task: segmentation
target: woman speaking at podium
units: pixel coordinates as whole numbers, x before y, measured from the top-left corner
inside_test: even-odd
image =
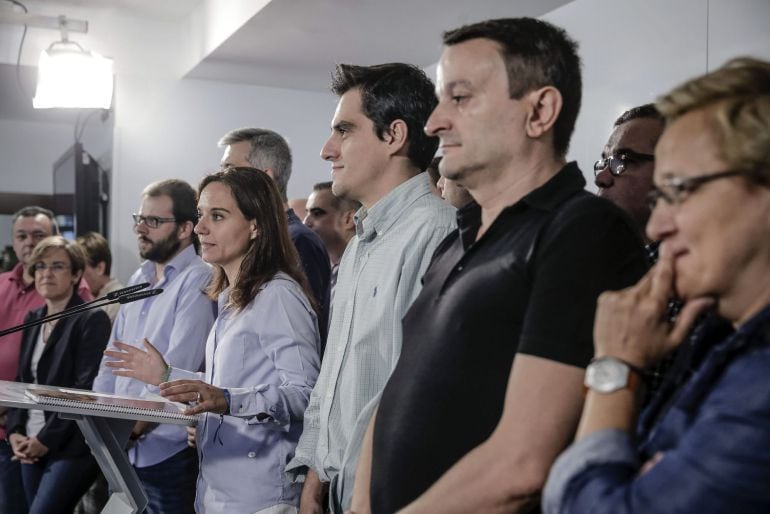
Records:
[[[30,514],[39,513],[70,513],[96,476],[97,465],[75,421],[61,419],[56,413],[39,410],[10,409],[7,423],[10,442],[16,458],[20,461],[23,487]],[[111,326],[107,315],[101,308],[84,312],[28,328],[23,332],[17,381],[45,385],[90,389],[99,367],[101,356],[109,338]],[[82,249],[75,243],[58,236],[51,236],[41,241],[35,248],[29,262],[30,273],[34,276],[36,290],[45,301],[45,306],[30,312],[25,321],[29,322],[76,306],[84,302],[76,292],[84,270],[86,259]]]
[[[317,316],[296,251],[290,239],[282,200],[271,178],[255,168],[229,168],[204,178],[199,187],[197,234],[200,238],[202,259],[214,266],[216,273],[208,294],[219,302],[218,316],[207,340],[205,374],[171,368],[147,341],[147,352],[118,342],[118,350],[104,352],[117,360],[107,363],[118,375],[136,378],[150,384],[161,385],[161,394],[174,401],[195,402],[187,414],[206,412],[199,421],[196,437],[200,463],[196,494],[196,510],[200,513],[296,513],[302,484],[292,483],[284,473],[285,465],[292,457],[302,429],[303,415],[320,368]]]

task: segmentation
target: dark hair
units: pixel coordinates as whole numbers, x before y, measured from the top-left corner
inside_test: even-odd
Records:
[[[629,121],[636,119],[654,119],[663,122],[663,117],[652,102],[644,105],[634,107],[626,111],[618,117],[613,126],[616,127]]]
[[[290,148],[286,140],[278,133],[268,129],[258,128],[242,128],[228,132],[219,140],[218,145],[225,146],[247,141],[251,145],[247,160],[252,167],[262,170],[271,169],[280,195],[283,201],[287,201],[287,188],[292,170],[292,157]]]
[[[187,182],[176,179],[168,179],[150,184],[144,190],[142,194],[149,197],[168,196],[172,201],[172,212],[178,226],[187,222],[191,222],[194,226],[197,222],[197,198],[195,190]],[[199,251],[200,244],[197,236],[192,230],[191,237],[196,253]]]
[[[19,218],[26,217],[35,217],[39,215],[43,215],[49,219],[52,227],[53,235],[59,235],[59,230],[58,225],[55,219],[54,213],[50,210],[42,207],[33,205],[24,207],[15,212],[12,216],[12,226]]]
[[[86,258],[85,253],[81,246],[58,235],[54,235],[41,240],[35,247],[30,257],[27,267],[27,272],[34,277],[36,264],[40,262],[48,251],[58,249],[62,249],[67,253],[70,260],[70,270],[72,274],[83,271],[85,267]],[[73,286],[73,292],[77,289],[80,279]]]
[[[108,277],[111,273],[111,252],[107,240],[100,234],[96,232],[89,232],[77,237],[76,241],[84,251],[89,265],[94,267],[101,262],[105,262],[105,267],[104,274]]]
[[[553,86],[562,94],[563,106],[554,126],[554,150],[559,157],[566,155],[580,108],[582,91],[581,64],[577,51],[578,45],[564,30],[544,21],[531,18],[516,18],[494,19],[464,26],[444,33],[443,43],[448,46],[479,38],[489,39],[499,44],[508,76],[510,97],[517,100],[527,92],[546,86]]]
[[[333,75],[332,90],[338,97],[355,88],[359,89],[361,94],[362,112],[373,122],[376,136],[382,140],[394,120],[402,120],[407,124],[408,140],[407,155],[411,162],[421,171],[425,170],[438,149],[438,138],[427,136],[424,129],[427,120],[437,103],[433,83],[422,70],[412,65],[401,63],[388,63],[372,66],[361,66],[346,64],[338,64]]]
[[[247,167],[230,167],[224,170],[204,177],[198,188],[199,194],[211,183],[217,182],[227,186],[241,212],[247,220],[255,222],[257,229],[257,236],[252,240],[241,263],[236,285],[230,284],[221,266],[215,266],[214,278],[208,290],[210,297],[214,299],[229,286],[231,286],[229,303],[239,309],[245,308],[258,294],[261,287],[279,272],[284,272],[299,284],[313,307],[316,308],[314,298],[310,290],[307,279],[300,267],[299,256],[289,236],[287,219],[277,187],[272,179],[259,169]]]
[[[323,191],[327,190],[331,193],[334,208],[339,211],[350,211],[348,210],[358,211],[361,207],[361,203],[355,200],[336,196],[332,190],[332,181],[322,182],[314,184],[313,191]]]

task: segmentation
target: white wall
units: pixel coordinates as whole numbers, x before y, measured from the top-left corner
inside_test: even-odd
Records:
[[[289,185],[289,197],[307,196],[315,182],[329,180],[329,166],[320,159],[319,154],[326,137],[336,102],[332,95],[194,80],[150,80],[146,77],[122,76],[119,80],[116,102],[115,143],[113,161],[113,182],[111,239],[117,276],[124,279],[135,269],[139,261],[130,216],[138,208],[141,190],[150,182],[171,177],[186,180],[195,186],[205,173],[216,170],[222,153],[216,143],[223,134],[232,129],[247,126],[267,127],[281,133],[291,144],[294,160],[293,173]]]
[[[42,123],[0,119],[0,175],[2,182],[0,189],[5,192],[12,192],[42,194],[52,194],[53,190],[52,165],[69,148],[74,144],[73,125],[62,123]],[[108,120],[106,128],[98,119],[92,119],[86,124],[81,141],[88,152],[99,161],[109,161],[112,143],[112,127]]]
[[[45,123],[0,119],[0,187],[0,191],[5,192],[49,195],[53,193],[53,163],[68,149],[74,144],[73,125],[64,123]],[[89,120],[85,126],[81,140],[85,149],[107,169],[111,167],[112,135],[112,125],[110,121],[103,123],[98,118]],[[11,215],[0,216],[0,247],[11,244]]]
[[[630,107],[653,101],[658,96],[685,80],[718,67],[731,57],[749,54],[770,60],[770,31],[766,28],[770,15],[770,2],[765,0],[597,0],[576,0],[542,17],[546,20],[562,27],[579,43],[583,66],[583,103],[568,157],[577,160],[586,177],[590,190],[594,190],[592,165],[602,151],[617,116]]]
[[[770,19],[770,3],[766,0],[710,0],[708,4],[708,30],[709,34],[708,43],[708,64],[709,70],[718,67],[730,58],[740,55],[751,55],[765,59],[770,59],[770,31],[767,26]]]
[[[65,124],[24,122],[12,120],[0,120],[0,153],[3,157],[0,161],[0,177],[2,177],[2,191],[9,192],[44,194],[51,194],[53,189],[52,165],[74,142],[73,127]]]

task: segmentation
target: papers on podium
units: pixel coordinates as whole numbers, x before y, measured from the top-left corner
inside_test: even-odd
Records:
[[[80,410],[85,410],[108,413],[118,413],[125,414],[125,419],[130,419],[134,416],[139,416],[150,421],[189,425],[194,426],[197,422],[197,416],[190,416],[183,413],[187,406],[183,404],[168,401],[159,396],[155,399],[112,395],[85,390],[60,388],[28,386],[24,394],[39,404],[71,408],[76,412]]]

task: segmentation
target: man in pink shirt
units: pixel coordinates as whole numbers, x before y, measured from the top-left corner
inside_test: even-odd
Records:
[[[0,274],[0,331],[22,323],[29,311],[44,306],[44,301],[34,287],[34,277],[29,274],[26,269],[29,259],[36,244],[41,240],[58,232],[53,213],[49,210],[34,205],[20,209],[13,215],[12,224],[13,248],[19,260],[18,264],[10,271]],[[18,505],[23,499],[20,478],[19,462],[11,460],[12,454],[5,430],[5,408],[0,407],[0,513],[12,514],[25,511],[24,505]],[[22,331],[0,337],[0,380],[16,380]],[[85,281],[80,282],[78,293],[86,302],[93,298]]]

